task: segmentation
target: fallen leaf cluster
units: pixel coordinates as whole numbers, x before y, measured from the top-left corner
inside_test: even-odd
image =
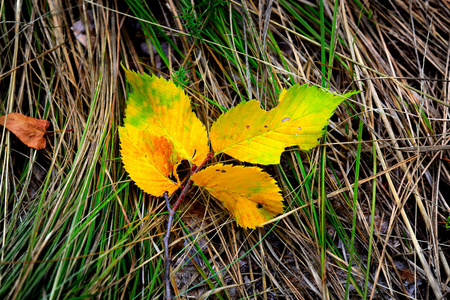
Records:
[[[121,153],[124,166],[131,178],[142,190],[151,195],[160,197],[167,191],[170,195],[180,188],[181,182],[176,169],[183,160],[187,160],[191,166],[198,165],[211,153],[216,154],[225,153],[240,161],[262,165],[276,164],[280,162],[280,156],[286,147],[299,146],[301,150],[309,150],[317,145],[331,116],[336,108],[345,98],[308,85],[296,85],[280,93],[278,106],[269,111],[261,109],[258,101],[254,100],[240,103],[218,118],[209,131],[209,140],[207,129],[192,111],[190,100],[181,88],[177,87],[173,82],[157,77],[126,70],[126,78],[132,89],[127,101],[124,124],[119,130],[121,145]],[[221,201],[234,217],[238,225],[247,228],[253,228],[270,220],[277,215],[283,213],[283,197],[275,180],[261,168],[256,166],[248,167],[218,163],[209,166],[198,172],[189,175],[195,186],[202,188]],[[209,141],[213,151],[209,148]]]

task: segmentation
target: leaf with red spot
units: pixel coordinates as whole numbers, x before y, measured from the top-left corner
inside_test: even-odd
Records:
[[[209,152],[207,132],[205,127],[192,110],[190,100],[181,87],[177,87],[172,81],[168,81],[162,78],[145,74],[140,74],[130,71],[126,71],[127,82],[131,84],[132,91],[129,95],[127,103],[125,123],[131,125],[140,130],[145,130],[159,136],[164,136],[171,141],[174,146],[175,151],[179,153],[180,157],[187,160],[192,163],[198,165],[206,156]]]
[[[241,103],[218,118],[211,128],[210,136],[212,147],[216,153],[225,153],[239,160],[247,162],[266,165],[279,163],[281,154],[286,147],[297,146],[302,150],[309,150],[318,145],[318,140],[324,133],[324,128],[328,123],[328,119],[333,113],[336,108],[345,98],[322,90],[316,87],[304,85],[296,85],[280,93],[278,106],[269,111],[261,110],[259,101],[254,100]]]
[[[238,225],[247,228],[253,228],[272,219],[275,216],[283,212],[283,200],[280,189],[273,178],[259,167],[249,167],[218,164],[209,167],[195,174],[191,177],[195,185],[199,186],[205,189],[213,196],[221,201],[226,209],[233,215]]]
[[[126,117],[124,121],[125,125],[118,130],[121,142],[121,153],[125,168],[131,177],[146,193],[156,196],[162,196],[165,191],[174,192],[180,185],[176,171],[176,168],[183,159],[192,164],[198,164],[209,154],[209,149],[206,128],[196,116],[191,107],[190,101],[183,90],[170,81],[145,74],[140,74],[126,70],[127,82],[131,84],[132,92],[128,95],[127,107],[125,111]]]
[[[121,149],[122,159],[125,168],[137,185],[143,190],[149,194],[156,196],[162,196],[166,190],[171,194],[178,189],[180,183],[168,178],[173,175],[177,178],[176,169],[180,161],[180,157],[174,149],[173,143],[165,137],[155,135],[148,131],[138,129],[130,125],[126,125],[120,129]]]

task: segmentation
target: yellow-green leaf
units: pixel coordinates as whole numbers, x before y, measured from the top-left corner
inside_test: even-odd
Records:
[[[256,167],[247,167],[218,164],[209,167],[197,173],[193,174],[191,178],[195,185],[199,186],[205,189],[214,197],[220,200],[235,218],[237,224],[243,227],[254,228],[259,225],[268,221],[277,215],[283,212],[283,199],[280,193],[281,192],[274,179],[260,168]]]
[[[125,168],[135,183],[144,191],[149,194],[156,196],[162,196],[165,191],[172,193],[177,190],[180,184],[179,182],[175,182],[168,177],[173,174],[177,177],[176,168],[179,163],[180,159],[177,152],[175,152],[172,142],[163,136],[157,136],[145,130],[140,130],[128,124],[123,127],[119,128],[119,132],[121,144],[121,149],[122,159]]]
[[[241,103],[218,118],[211,128],[210,137],[213,150],[217,153],[225,153],[239,160],[263,165],[279,163],[281,154],[286,147],[299,146],[301,150],[309,150],[318,145],[318,139],[323,135],[325,126],[336,108],[345,98],[331,94],[316,87],[304,85],[296,85],[280,94],[278,106],[269,111],[261,110],[259,102],[255,100]]]
[[[176,151],[181,159],[185,159],[195,164],[199,164],[206,156],[209,152],[207,132],[204,126],[192,110],[189,98],[187,97],[182,88],[176,86],[173,82],[154,76],[150,76],[146,74],[138,74],[132,71],[125,70],[127,82],[131,84],[132,91],[129,95],[125,112],[126,118],[123,122],[141,130],[150,132],[157,136],[163,136],[173,144],[175,153]],[[133,174],[130,173],[133,180]]]

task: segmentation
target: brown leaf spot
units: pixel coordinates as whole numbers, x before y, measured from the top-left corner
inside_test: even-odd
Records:
[[[259,203],[257,203],[257,208],[259,209],[263,208],[263,205]]]
[[[45,148],[46,144],[46,140],[44,136],[48,127],[49,127],[50,123],[48,120],[38,119],[26,116],[19,113],[11,113],[6,116],[0,116],[0,125],[4,126],[13,133],[26,145],[32,148],[37,149],[41,149]]]
[[[412,283],[415,282],[415,278],[414,273],[407,269],[401,269],[400,268],[399,273],[403,280],[404,280],[408,283]]]
[[[249,129],[251,127],[248,125],[247,124],[246,129]]]

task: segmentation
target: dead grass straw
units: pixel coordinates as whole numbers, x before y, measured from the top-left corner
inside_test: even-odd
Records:
[[[198,298],[239,299],[379,299],[390,298],[445,299],[449,294],[448,193],[450,182],[448,145],[450,34],[450,7],[447,1],[394,1],[365,4],[355,1],[298,2],[291,0],[267,1],[175,1],[151,3],[104,1],[2,1],[0,87],[3,113],[16,112],[49,120],[54,130],[63,130],[49,137],[47,149],[38,151],[28,149],[6,131],[2,130],[0,160],[2,171],[0,186],[0,297],[12,299],[61,299],[79,297],[107,299],[161,298],[164,292],[163,236],[167,226],[164,199],[149,198],[130,183],[121,165],[117,129],[122,121],[127,88],[120,65],[172,78],[184,86],[200,119],[209,127],[220,114],[243,100],[257,99],[266,110],[275,107],[280,90],[298,82],[322,86],[334,92],[361,91],[336,110],[323,145],[307,154],[288,148],[280,165],[266,168],[283,187],[287,213],[254,232],[238,228],[218,202],[194,188],[175,216],[170,247],[174,262],[171,272],[171,286],[178,299]]]

